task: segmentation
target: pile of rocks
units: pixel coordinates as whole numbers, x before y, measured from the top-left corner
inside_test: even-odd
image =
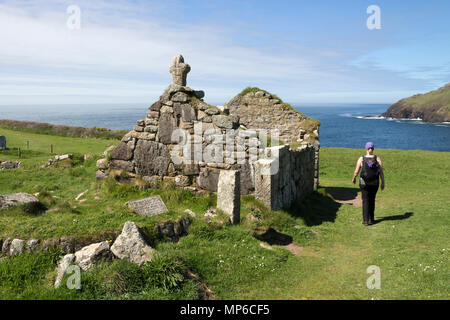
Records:
[[[106,241],[114,240],[119,234],[115,232],[106,232],[94,237],[83,237],[79,238],[69,237],[53,238],[44,240],[34,239],[27,239],[29,240],[8,238],[6,239],[0,239],[0,245],[1,253],[6,256],[10,256],[19,255],[26,252],[47,251],[51,249],[60,250],[66,253],[72,253],[93,242]]]
[[[121,233],[116,239],[112,245],[107,241],[92,244],[83,248],[77,252],[68,254],[63,257],[58,264],[56,271],[57,273],[54,286],[59,287],[66,271],[71,264],[77,265],[84,271],[88,270],[100,262],[105,261],[109,261],[116,258],[121,259],[126,259],[131,262],[141,265],[147,262],[151,262],[157,252],[145,240],[138,226],[133,222],[126,222]]]
[[[47,251],[51,249],[60,250],[65,253],[70,254],[80,250],[84,247],[93,243],[106,242],[112,242],[116,240],[119,234],[118,232],[105,232],[98,235],[90,237],[71,237],[67,236],[59,238],[53,238],[44,240],[34,239],[14,239],[12,238],[0,239],[0,253],[6,256],[13,256],[28,252],[35,252],[40,250]],[[189,218],[185,217],[181,217],[172,221],[167,220],[157,223],[154,227],[156,238],[173,242],[177,242],[181,237],[186,235],[190,222]]]
[[[72,159],[73,157],[73,155],[71,154],[66,154],[64,155],[56,155],[53,159],[49,159],[47,163],[42,166],[43,167],[49,167],[60,161],[66,160],[68,159]]]
[[[0,170],[15,169],[20,168],[21,162],[17,161],[0,161]]]

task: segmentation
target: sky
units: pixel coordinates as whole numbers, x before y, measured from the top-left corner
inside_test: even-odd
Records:
[[[153,103],[173,80],[168,69],[175,55],[181,53],[191,68],[187,81],[187,86],[206,92],[205,101],[222,105],[248,86],[256,86],[278,95],[285,101],[295,104],[322,103],[393,103],[402,98],[436,89],[450,81],[450,1],[351,0],[343,1],[326,0],[306,1],[235,1],[119,0],[115,1],[9,0],[0,2],[0,105],[10,105],[124,103]],[[380,8],[380,29],[368,29],[367,21],[374,13],[366,11],[371,4]],[[79,9],[78,19],[71,6]]]

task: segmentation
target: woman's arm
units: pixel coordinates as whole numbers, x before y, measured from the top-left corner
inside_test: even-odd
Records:
[[[383,168],[382,162],[380,158],[378,157],[377,156],[377,160],[379,164],[380,168],[381,187],[381,190],[384,190],[385,186],[385,182]]]
[[[357,183],[356,182],[356,178],[359,173],[360,169],[361,169],[362,161],[362,157],[360,157],[357,162],[352,181],[353,184]]]

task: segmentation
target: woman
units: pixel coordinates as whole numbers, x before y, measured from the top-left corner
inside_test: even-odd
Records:
[[[362,192],[363,212],[363,226],[372,225],[374,222],[375,198],[379,187],[379,179],[381,176],[381,190],[384,190],[385,184],[383,171],[381,158],[380,158],[373,154],[374,148],[374,144],[371,142],[367,142],[365,146],[366,151],[366,155],[359,158],[357,162],[352,182],[354,185],[356,182],[356,178],[361,169],[360,182],[360,187]]]

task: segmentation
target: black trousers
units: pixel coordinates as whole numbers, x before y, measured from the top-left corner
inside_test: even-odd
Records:
[[[364,222],[368,222],[370,221],[374,222],[375,200],[377,191],[378,191],[379,186],[378,184],[374,186],[367,186],[361,187],[362,195],[363,220]]]

